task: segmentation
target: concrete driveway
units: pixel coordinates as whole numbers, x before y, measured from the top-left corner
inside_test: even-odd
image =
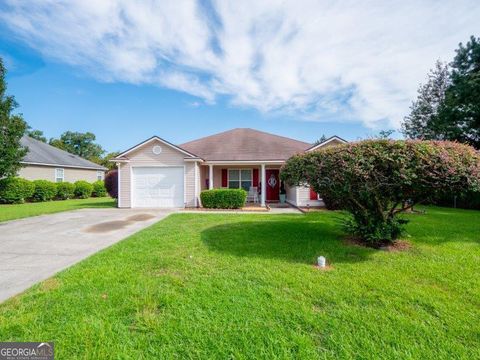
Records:
[[[7,222],[0,223],[0,302],[27,289],[34,284],[50,277],[56,273],[150,225],[164,218],[175,210],[164,209],[160,210],[122,209],[83,209],[78,210],[34,217]]]

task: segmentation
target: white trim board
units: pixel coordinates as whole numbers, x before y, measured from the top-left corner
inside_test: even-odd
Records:
[[[157,136],[154,136],[150,138],[119,154],[116,158],[111,160],[112,161],[117,161],[114,159],[120,158],[131,152],[136,150],[141,147],[155,140],[161,142],[161,143],[170,147],[192,158],[200,159],[199,157],[186,151],[175,145],[170,143],[167,141]]]
[[[337,136],[333,136],[321,143],[313,146],[305,151],[306,152],[314,151],[315,150],[326,145],[331,142],[336,140],[342,143],[347,143],[347,141]]]
[[[283,160],[264,160],[266,161],[260,160],[256,161],[254,160],[248,161],[250,160],[233,160],[229,161],[219,160],[214,160],[212,161],[206,161],[205,160],[204,165],[214,165],[225,166],[238,165],[242,166],[255,165],[263,165],[261,164],[270,165],[281,165],[285,163],[285,161]]]
[[[54,164],[46,163],[28,162],[20,161],[21,164],[37,166],[44,166],[60,168],[84,169],[91,170],[103,171],[107,171],[107,168],[101,167],[102,166],[97,167],[77,166],[72,165]]]
[[[117,165],[117,204],[118,208],[121,208],[121,170],[121,165],[120,163],[118,167]]]

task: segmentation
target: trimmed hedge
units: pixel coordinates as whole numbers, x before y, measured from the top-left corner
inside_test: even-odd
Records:
[[[105,197],[107,193],[107,191],[105,187],[104,181],[100,180],[98,180],[91,185],[93,185],[93,189],[92,196],[97,197]]]
[[[75,194],[75,185],[69,182],[58,182],[60,183],[56,183],[57,191],[57,198],[61,200],[65,200],[69,199],[74,198]]]
[[[49,201],[55,198],[57,192],[57,188],[56,184],[50,181],[46,180],[33,180],[34,188],[34,192],[32,196],[31,195],[31,200],[36,202]]]
[[[244,206],[246,201],[247,193],[244,189],[214,189],[202,191],[200,195],[202,206],[206,208],[227,209],[236,209],[240,208]]]
[[[16,203],[22,203],[33,195],[35,187],[33,183],[25,179],[14,177],[6,178],[0,180],[0,202],[9,204]]]
[[[93,190],[93,185],[87,182],[87,181],[80,180],[74,183],[75,187],[75,189],[74,193],[76,197],[83,199],[89,198],[92,194]]]

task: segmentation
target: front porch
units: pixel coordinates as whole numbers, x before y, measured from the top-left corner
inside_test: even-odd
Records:
[[[242,188],[249,193],[248,201],[252,203],[257,203],[264,208],[268,202],[280,202],[280,197],[281,181],[279,177],[280,168],[283,162],[267,162],[263,163],[253,162],[236,162],[228,163],[225,162],[216,164],[210,163],[200,165],[200,176],[201,190],[221,188]],[[256,198],[252,195],[256,193]]]

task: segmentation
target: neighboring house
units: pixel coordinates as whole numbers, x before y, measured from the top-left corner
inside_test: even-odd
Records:
[[[347,142],[341,138],[334,136],[318,145],[314,145],[304,142],[251,129],[240,128],[220,133],[182,144],[177,146],[155,136],[123,152],[111,161],[116,162],[119,172],[119,193],[118,206],[123,208],[138,207],[200,207],[200,192],[205,189],[220,188],[243,188],[248,191],[252,187],[257,187],[260,194],[259,198],[262,205],[279,200],[280,185],[279,172],[280,168],[291,155]],[[296,206],[320,206],[324,203],[307,187],[286,187],[287,201]]]
[[[91,182],[104,179],[106,168],[87,160],[27,136],[24,136],[21,140],[21,145],[28,148],[28,152],[21,163],[23,166],[19,171],[18,176],[29,180],[36,180],[41,179],[56,182],[74,182],[80,180]]]

